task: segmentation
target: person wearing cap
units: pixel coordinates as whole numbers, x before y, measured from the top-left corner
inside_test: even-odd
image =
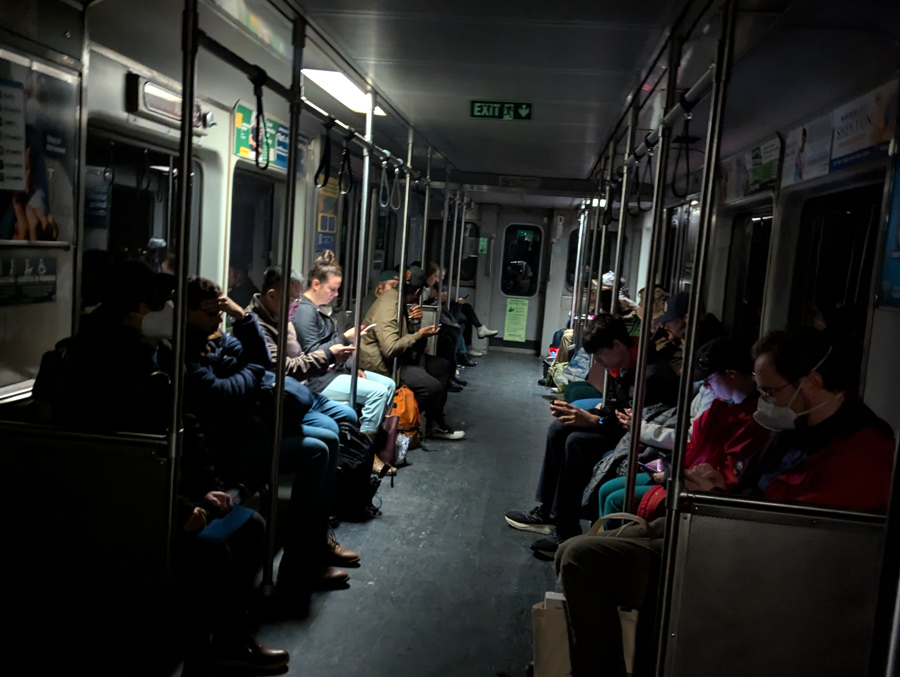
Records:
[[[385,290],[364,317],[363,324],[370,328],[360,338],[360,368],[388,376],[392,374],[393,360],[397,357],[399,364],[399,383],[412,389],[420,411],[427,417],[426,434],[438,438],[456,440],[464,438],[465,432],[453,430],[446,422],[444,412],[451,372],[449,363],[442,358],[425,356],[424,367],[419,364],[422,351],[416,349],[416,344],[439,331],[438,326],[415,327],[423,315],[418,300],[426,281],[425,272],[414,266],[407,270],[402,284],[399,288]],[[407,310],[399,323],[397,317],[401,302]]]
[[[770,432],[758,424],[753,417],[757,408],[758,394],[752,372],[753,368],[748,348],[729,338],[719,338],[705,344],[698,349],[692,376],[692,381],[701,383],[701,388],[708,389],[715,398],[707,410],[694,421],[685,456],[686,478],[689,482],[694,476],[708,471],[707,465],[722,473],[722,490],[730,491],[737,485],[752,456],[761,450],[770,437]],[[624,483],[617,477],[601,487],[600,516],[624,510],[625,502]],[[635,495],[639,500],[656,484],[663,484],[668,477],[668,471],[650,475],[645,472],[639,472]]]
[[[657,350],[670,364],[677,373],[681,373],[683,357],[683,346],[689,319],[688,313],[689,309],[690,296],[689,292],[680,292],[668,298],[666,302],[666,312],[655,320],[665,333],[668,339],[657,343]],[[698,326],[698,335],[695,345],[701,346],[715,338],[724,336],[725,332],[722,324],[712,313],[704,313],[701,306],[701,317]]]
[[[365,296],[362,302],[361,313],[364,318],[379,296],[387,290],[396,288],[399,284],[399,274],[395,269],[382,270],[378,277],[378,281],[376,286],[369,294]]]

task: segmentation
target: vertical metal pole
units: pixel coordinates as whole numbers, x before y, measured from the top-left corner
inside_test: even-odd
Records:
[[[191,208],[191,195],[190,176],[192,164],[193,112],[195,102],[196,68],[198,45],[197,27],[198,17],[197,0],[185,0],[183,16],[182,35],[183,66],[182,71],[182,99],[179,156],[179,179],[177,185],[177,209],[175,234],[177,251],[176,270],[176,286],[174,295],[173,358],[175,366],[171,375],[173,403],[168,434],[168,457],[173,460],[178,457],[180,449],[183,405],[184,371],[182,367],[185,360],[186,297],[185,282],[187,277],[189,250],[189,227]]]
[[[700,206],[700,221],[694,255],[694,269],[689,302],[689,325],[684,347],[681,386],[679,394],[675,444],[672,461],[673,475],[667,488],[667,513],[663,570],[662,600],[659,617],[661,629],[667,628],[670,610],[677,538],[678,509],[684,478],[683,464],[690,418],[690,403],[692,391],[691,375],[700,316],[701,298],[716,195],[715,184],[721,142],[727,87],[731,75],[737,7],[737,0],[726,0],[722,17],[722,30],[718,46],[714,83],[712,92]],[[656,674],[661,674],[665,664],[666,632],[661,632]]]
[[[635,509],[635,486],[637,471],[637,464],[641,446],[640,434],[646,389],[646,378],[647,356],[651,333],[651,321],[642,321],[638,344],[638,354],[635,379],[635,388],[632,403],[632,431],[629,460],[626,473],[626,511],[634,513]],[[667,166],[672,133],[671,128],[663,124],[661,118],[660,125],[660,138],[655,176],[652,212],[652,224],[649,257],[644,280],[645,308],[648,292],[652,287],[655,272],[659,264],[660,244],[665,232],[665,207]],[[677,85],[678,65],[681,60],[681,40],[672,37],[669,46],[666,98],[664,110],[667,114],[677,103]],[[652,156],[648,153],[646,161],[652,163]]]
[[[423,213],[422,240],[421,253],[420,259],[423,269],[427,269],[428,258],[427,242],[429,226],[429,212],[430,192],[431,172],[432,148],[428,146],[426,156],[426,167],[425,190]]]
[[[453,267],[454,255],[456,247],[457,232],[458,228],[457,222],[458,222],[461,210],[460,199],[460,190],[458,190],[454,199],[454,217],[452,229],[452,242],[447,263],[447,268],[448,276],[446,308],[449,312],[453,287]],[[444,263],[442,260],[441,264],[443,267]]]
[[[587,282],[587,292],[584,296],[581,306],[581,314],[585,316],[591,313],[592,309],[590,306],[590,292],[595,278],[597,282],[597,291],[596,296],[599,297],[600,287],[600,274],[601,276],[599,261],[597,264],[597,275],[594,274],[594,265],[597,260],[598,248],[598,239],[600,227],[600,218],[599,197],[597,197],[598,205],[593,208],[593,223],[590,227],[591,235],[591,244],[588,255]]]
[[[296,208],[298,169],[298,144],[300,132],[300,117],[302,109],[301,88],[303,51],[305,44],[306,22],[301,18],[295,18],[293,25],[293,55],[289,131],[288,164],[286,173],[284,222],[281,235],[281,260],[282,278],[280,286],[281,300],[277,321],[278,328],[274,423],[273,430],[273,449],[270,473],[270,487],[267,520],[267,548],[263,574],[263,586],[268,588],[273,584],[278,477],[284,418],[284,392],[287,375],[286,358],[288,314],[290,303],[292,249]]]
[[[619,317],[619,306],[617,302],[620,290],[620,283],[624,261],[624,235],[627,219],[628,210],[629,184],[632,173],[625,166],[621,186],[620,210],[618,224],[616,262],[614,273],[615,278],[613,282],[610,313]],[[638,107],[636,101],[630,111],[627,132],[625,156],[626,160],[633,152],[635,131],[638,120]]]
[[[438,285],[438,305],[440,305],[444,287],[445,259],[446,251],[447,231],[450,207],[450,192],[449,185],[450,171],[449,166],[445,168],[444,195],[444,203],[442,219],[441,245],[440,250],[439,264],[441,268],[441,272]]]
[[[583,264],[585,232],[587,222],[586,215],[583,206],[579,215],[579,232],[576,259],[576,264],[575,277],[573,283],[573,294],[571,312],[571,327],[573,331],[573,346],[579,346],[581,335],[580,322],[578,318],[578,312],[580,308],[579,302],[582,297],[583,275]]]
[[[606,218],[607,213],[612,210],[612,201],[613,197],[612,193],[611,184],[613,165],[615,157],[615,142],[611,140],[608,151],[609,154],[606,169],[604,196],[604,201],[605,205],[602,210],[602,214],[600,220],[602,226],[601,247],[598,265],[598,293],[595,302],[595,315],[599,315],[602,310],[606,310],[611,312],[611,309],[602,309],[601,299],[603,266],[607,245],[607,239],[609,227],[609,223]]]
[[[361,199],[358,246],[360,250],[357,263],[356,296],[354,310],[354,319],[356,330],[354,340],[355,351],[358,357],[360,342],[361,312],[363,296],[363,282],[365,274],[365,266],[368,249],[367,244],[367,223],[369,203],[370,161],[371,150],[373,121],[373,97],[370,91],[367,95],[365,144],[363,148],[363,174],[360,188]],[[350,403],[356,402],[358,374],[357,369],[353,369],[351,375],[351,382]]]
[[[411,182],[411,166],[414,144],[414,129],[408,128],[408,145],[407,160],[405,168],[405,184],[403,208],[401,226],[401,245],[400,264],[399,268],[401,281],[405,281],[405,275],[408,267],[407,258],[407,252],[409,228],[409,205]],[[398,300],[397,315],[397,323],[400,328],[405,314],[405,307],[402,298]],[[393,363],[393,376],[396,381],[398,374],[398,360],[395,356]]]
[[[462,196],[459,237],[459,245],[456,278],[456,289],[454,299],[458,299],[460,295],[461,269],[463,257],[465,240],[466,214],[466,196],[464,191]]]

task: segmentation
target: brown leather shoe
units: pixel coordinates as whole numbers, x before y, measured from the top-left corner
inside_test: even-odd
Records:
[[[216,655],[216,664],[220,667],[243,668],[258,670],[272,670],[286,666],[291,658],[287,650],[269,648],[261,645],[251,633],[247,632],[244,636],[239,636],[232,638],[216,639],[214,644]]]
[[[350,578],[350,574],[345,570],[337,567],[327,566],[322,569],[316,570],[310,573],[308,580],[311,589],[316,590],[328,590],[344,588]]]
[[[360,560],[360,556],[355,552],[349,549],[343,547],[335,540],[333,536],[329,535],[328,540],[328,563],[339,566],[347,566],[359,564]]]

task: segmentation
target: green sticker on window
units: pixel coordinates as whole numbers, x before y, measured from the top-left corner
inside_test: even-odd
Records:
[[[488,238],[482,236],[479,240],[478,250],[478,254],[486,254],[488,250]]]

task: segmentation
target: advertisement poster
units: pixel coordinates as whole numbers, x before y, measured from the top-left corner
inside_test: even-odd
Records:
[[[75,229],[74,202],[78,92],[78,77],[55,68],[36,64],[31,67],[8,61],[0,60],[0,215],[0,241],[72,241]]]
[[[315,251],[319,252],[328,249],[336,252],[337,240],[337,210],[340,193],[337,179],[331,178],[325,186],[318,190],[317,203],[317,222]]]
[[[234,146],[234,155],[255,161],[257,156],[256,138],[257,118],[255,110],[244,102],[238,102],[233,112],[235,137]],[[288,163],[289,137],[289,127],[274,118],[266,116],[265,122],[266,126],[263,152],[268,153],[269,164],[286,170]]]
[[[526,337],[529,303],[529,299],[513,298],[507,298],[507,304],[503,337],[502,338],[507,341],[523,342],[527,340]]]
[[[834,134],[830,168],[833,171],[873,158],[886,155],[897,124],[898,110],[898,82],[893,81],[878,88],[833,111]]]
[[[764,190],[768,190],[774,187],[778,176],[778,170],[781,153],[781,139],[777,136],[751,149],[751,151],[745,154],[744,161],[746,169],[747,180],[745,196]]]
[[[57,259],[52,257],[0,255],[0,306],[42,303],[55,301],[57,286]]]
[[[828,174],[829,170],[832,146],[833,126],[833,114],[828,114],[795,129],[788,133],[785,152],[785,164],[783,169],[781,186],[785,187],[807,180]]]

